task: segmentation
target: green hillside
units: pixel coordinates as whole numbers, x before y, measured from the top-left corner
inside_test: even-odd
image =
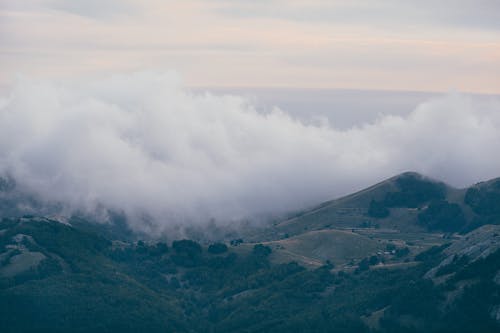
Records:
[[[463,204],[464,190],[455,189],[440,182],[425,177],[415,173],[404,173],[348,196],[335,200],[326,202],[312,209],[302,212],[291,218],[276,224],[273,230],[276,235],[286,234],[291,235],[296,235],[308,230],[313,230],[337,228],[353,228],[365,226],[375,226],[406,231],[420,231],[425,228],[418,223],[418,215],[421,210],[426,208],[429,203],[438,200],[447,200],[451,203]],[[374,204],[388,212],[383,215],[371,213],[369,208],[373,208]]]
[[[398,263],[382,262],[383,256],[370,256],[348,267],[338,267],[335,258],[323,265],[324,255],[338,251],[336,242],[352,241],[352,252],[341,256],[361,256],[381,248],[378,243],[355,234],[331,230],[312,232],[293,239],[252,245],[247,243],[236,245],[215,244],[206,247],[188,239],[170,244],[160,243],[111,241],[89,232],[41,218],[3,219],[0,225],[0,331],[5,332],[67,332],[71,331],[116,332],[156,331],[169,332],[326,332],[332,329],[342,332],[390,332],[394,331],[431,332],[470,332],[473,326],[484,332],[497,332],[500,326],[496,318],[499,303],[500,241],[498,226],[484,226],[444,246],[433,247],[414,256],[413,252],[400,254],[408,260]],[[292,252],[309,251],[316,255],[309,260],[318,260],[306,268],[295,262],[297,255],[293,254],[288,257],[275,249],[282,246]],[[475,299],[481,306],[471,308],[470,299]],[[480,255],[471,255],[478,247]],[[343,250],[349,244],[341,244]]]
[[[371,255],[384,248],[381,244],[369,238],[350,231],[332,230],[328,229],[308,232],[294,237],[276,241],[267,242],[263,243],[273,248],[273,254],[270,258],[273,262],[281,263],[291,261],[296,261],[304,265],[320,266],[324,264],[328,261],[335,264],[341,264],[351,260],[359,260],[367,256]]]
[[[230,242],[200,243],[188,239],[165,242],[156,240],[134,241],[137,237],[122,224],[101,227],[82,218],[71,218],[64,223],[37,216],[3,218],[0,223],[0,332],[319,332],[500,332],[500,227],[497,223],[500,185],[496,180],[479,184],[465,190],[457,190],[415,174],[403,174],[350,196],[324,204],[259,232]],[[374,200],[390,212],[386,217],[370,217],[369,209]]]

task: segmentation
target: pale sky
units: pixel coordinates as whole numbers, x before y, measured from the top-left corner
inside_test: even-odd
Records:
[[[500,0],[413,1],[393,0],[384,1],[262,0],[204,0],[163,1],[157,0],[0,0],[0,86],[7,85],[20,75],[48,78],[82,77],[140,70],[173,70],[178,72],[187,86],[200,87],[282,87],[308,89],[332,89],[337,88],[391,90],[432,91],[439,92],[453,90],[480,93],[500,93]]]

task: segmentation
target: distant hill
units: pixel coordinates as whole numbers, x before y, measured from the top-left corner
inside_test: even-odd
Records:
[[[251,242],[264,241],[274,249],[272,260],[279,262],[286,260],[295,260],[305,265],[321,265],[328,261],[344,266],[384,251],[387,246],[407,249],[413,254],[433,246],[437,246],[446,243],[454,233],[465,233],[487,224],[500,224],[499,216],[496,210],[500,205],[500,180],[494,180],[481,183],[465,189],[456,189],[444,183],[413,172],[407,172],[388,179],[358,192],[335,200],[328,201],[308,210],[302,211],[246,237]],[[353,244],[364,244],[358,247]]]
[[[391,178],[358,192],[332,201],[328,201],[310,209],[297,213],[293,216],[277,223],[264,234],[258,237],[280,238],[285,235],[290,236],[298,235],[308,231],[315,230],[343,228],[363,228],[372,227],[390,229],[406,232],[431,231],[454,232],[465,232],[486,223],[495,222],[500,213],[492,210],[500,200],[500,179],[478,184],[470,188],[456,189],[444,183],[434,180],[413,172],[408,172]],[[487,217],[488,221],[480,222],[480,217]]]
[[[460,202],[465,190],[455,189],[443,183],[425,177],[416,173],[409,172],[391,178],[361,191],[341,198],[323,203],[309,210],[301,212],[294,216],[277,224],[274,229],[278,233],[285,233],[289,235],[299,234],[309,230],[315,230],[327,228],[354,228],[370,223],[385,228],[393,228],[413,231],[423,229],[416,223],[418,212],[433,200],[448,199],[453,202]],[[375,201],[381,209],[387,210],[385,215],[370,214],[370,208]]]

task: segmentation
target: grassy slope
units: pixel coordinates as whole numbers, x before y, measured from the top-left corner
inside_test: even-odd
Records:
[[[333,230],[318,230],[309,232],[290,238],[264,243],[274,249],[271,260],[277,263],[281,263],[294,260],[306,266],[319,266],[324,264],[328,260],[335,264],[341,264],[353,259],[358,260],[367,256],[374,254],[379,250],[383,248],[381,244],[364,236],[358,234],[351,231]]]
[[[413,253],[417,253],[435,245],[442,245],[445,241],[440,232],[430,233],[416,223],[419,210],[410,208],[391,208],[391,214],[388,218],[376,219],[368,216],[367,211],[371,199],[382,200],[387,193],[398,190],[396,182],[399,177],[406,176],[423,177],[414,173],[406,173],[391,178],[365,189],[345,197],[323,203],[312,209],[299,213],[292,217],[278,223],[250,239],[254,241],[265,239],[274,250],[271,260],[278,263],[288,260],[295,260],[302,264],[312,267],[323,264],[327,259],[338,265],[373,255],[385,247],[389,243],[393,243],[402,247],[408,246]],[[470,214],[463,202],[465,191],[446,186],[446,199],[451,202],[458,203]],[[366,225],[377,225],[378,228],[366,227]]]
[[[371,221],[377,223],[383,228],[392,228],[404,231],[422,231],[422,228],[416,224],[416,217],[418,213],[417,209],[399,208],[392,208],[390,217],[379,219],[370,218],[367,214],[368,207],[371,200],[382,200],[386,193],[397,190],[396,180],[402,176],[413,175],[416,177],[423,177],[414,173],[404,173],[404,174],[396,176],[353,194],[334,200],[326,202],[310,210],[301,213],[276,225],[273,230],[274,234],[279,236],[283,234],[296,235],[309,230],[315,230],[333,228],[355,228],[364,222]],[[451,202],[462,204],[465,190],[446,186],[446,199]]]

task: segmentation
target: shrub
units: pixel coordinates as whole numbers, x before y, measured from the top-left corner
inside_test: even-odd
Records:
[[[378,202],[372,199],[370,203],[368,211],[368,215],[375,218],[383,218],[387,217],[391,214],[390,213],[389,209],[385,206],[383,202]]]
[[[214,254],[219,254],[227,252],[228,250],[227,246],[223,243],[216,243],[209,245],[208,250],[209,253]]]

